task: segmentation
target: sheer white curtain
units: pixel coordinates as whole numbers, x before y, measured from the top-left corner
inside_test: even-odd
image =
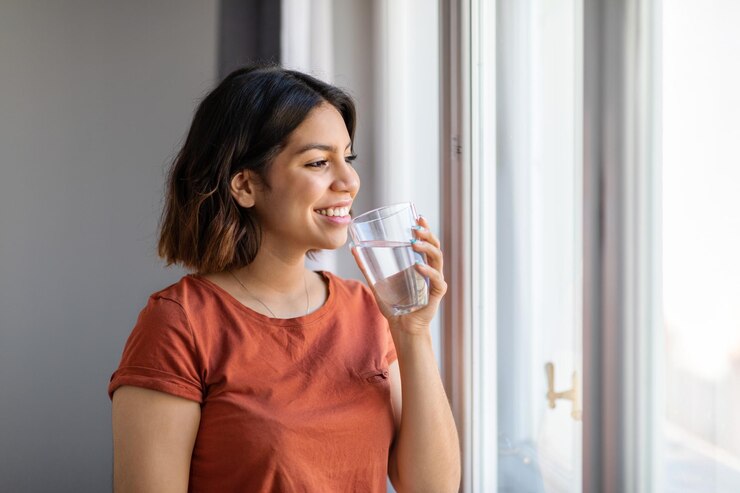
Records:
[[[332,83],[334,70],[333,35],[333,0],[281,0],[281,65],[288,68],[311,74],[327,82]],[[306,264],[311,270],[327,270],[336,273],[338,265],[337,251],[322,251],[313,259],[307,259]]]
[[[283,66],[312,74],[328,82],[332,81],[334,72],[333,0],[282,0],[281,11],[281,62]]]
[[[440,128],[439,105],[440,96],[439,7],[437,3],[424,0],[282,0],[281,61],[284,66],[307,72],[347,89],[356,99],[358,106],[358,169],[362,178],[362,192],[354,208],[355,213],[396,202],[413,201],[419,213],[426,216],[435,232],[440,236]],[[312,268],[324,268],[346,274],[354,271],[346,262],[341,252],[322,252]],[[438,326],[434,325],[435,339],[439,351]],[[354,32],[346,26],[355,26]],[[369,33],[363,31],[369,25]]]

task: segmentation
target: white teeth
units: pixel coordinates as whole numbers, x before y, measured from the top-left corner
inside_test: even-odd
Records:
[[[343,217],[349,215],[349,207],[342,207],[338,208],[332,208],[316,210],[319,213],[331,217]]]

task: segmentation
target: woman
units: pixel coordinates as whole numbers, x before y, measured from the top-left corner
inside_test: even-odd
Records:
[[[200,103],[185,143],[172,167],[161,225],[159,253],[169,264],[178,263],[194,272],[152,296],[138,318],[108,389],[112,399],[115,491],[301,492],[385,491],[387,475],[398,491],[457,491],[460,478],[458,437],[433,354],[429,325],[446,290],[439,243],[422,218],[413,249],[427,256],[429,266],[416,266],[430,281],[430,305],[408,315],[393,316],[362,283],[304,269],[304,256],[320,249],[337,249],[346,242],[350,207],[361,185],[353,164],[354,103],[344,92],[304,74],[273,67],[248,67],[232,73]]]

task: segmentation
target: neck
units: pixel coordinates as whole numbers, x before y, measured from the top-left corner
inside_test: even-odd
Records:
[[[272,248],[264,242],[254,260],[248,266],[233,271],[238,278],[249,283],[267,298],[279,297],[294,293],[304,294],[305,289],[305,278],[307,274],[304,264],[305,260],[305,252],[295,252],[289,253]]]

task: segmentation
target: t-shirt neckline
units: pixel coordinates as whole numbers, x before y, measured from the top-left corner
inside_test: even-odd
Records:
[[[323,305],[307,315],[290,318],[272,318],[256,311],[243,304],[227,291],[215,283],[207,279],[196,274],[189,274],[186,276],[206,286],[217,293],[224,300],[252,318],[269,325],[285,327],[290,326],[303,326],[317,321],[324,317],[331,309],[334,303],[336,289],[333,275],[326,271],[315,271],[324,277],[328,282],[328,295]]]

